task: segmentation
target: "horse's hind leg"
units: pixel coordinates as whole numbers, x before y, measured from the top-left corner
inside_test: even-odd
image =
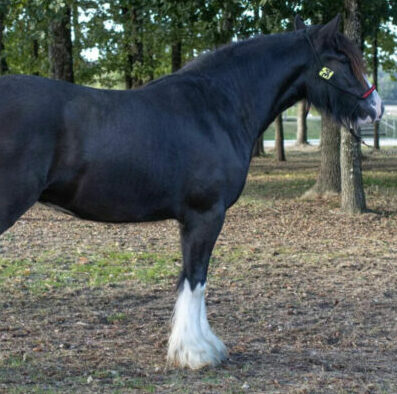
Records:
[[[223,343],[215,336],[210,327],[207,319],[204,295],[209,258],[223,223],[225,213],[223,208],[214,208],[206,212],[191,212],[181,229],[182,247],[184,264],[180,282],[178,299],[175,306],[172,331],[169,342],[168,361],[173,364],[194,369],[200,368],[206,365],[216,365],[226,358],[227,350]]]

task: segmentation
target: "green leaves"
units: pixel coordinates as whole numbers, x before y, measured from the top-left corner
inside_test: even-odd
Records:
[[[292,30],[292,21],[296,12],[311,23],[324,23],[343,10],[343,0],[287,0],[283,1],[273,0],[113,0],[0,0],[0,20],[2,14],[4,19],[2,57],[6,56],[10,73],[19,73],[49,75],[48,48],[51,38],[49,31],[50,23],[62,17],[64,7],[69,6],[72,11],[71,23],[73,44],[74,72],[78,83],[118,86],[123,85],[129,56],[133,56],[138,44],[143,47],[139,59],[133,59],[130,77],[145,82],[171,71],[171,48],[174,43],[181,42],[183,64],[202,52],[213,49],[232,40],[246,38],[262,32],[266,34],[288,30]],[[397,6],[393,0],[364,0],[360,2],[364,37],[369,44],[377,30],[380,62],[385,70],[391,71],[397,69],[392,55],[396,50],[396,34],[389,23],[397,21]],[[370,61],[371,53],[369,49],[366,55]],[[86,55],[93,52],[99,56]]]

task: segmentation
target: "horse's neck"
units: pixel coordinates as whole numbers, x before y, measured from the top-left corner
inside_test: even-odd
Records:
[[[241,113],[244,119],[249,119],[245,124],[245,128],[249,127],[250,143],[254,143],[262,131],[267,128],[277,115],[297,101],[303,98],[305,94],[304,81],[304,74],[310,60],[310,49],[307,45],[302,34],[295,33],[256,38],[256,41],[243,43],[238,46],[229,48],[233,51],[232,56],[238,60],[232,64],[225,64],[225,72],[218,75],[228,87],[234,91],[235,105]]]

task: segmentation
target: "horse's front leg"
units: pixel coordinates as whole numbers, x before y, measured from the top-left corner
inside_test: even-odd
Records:
[[[207,320],[205,301],[204,295],[208,265],[211,253],[224,221],[225,212],[224,208],[217,207],[205,212],[190,211],[181,229],[181,237],[183,257],[183,269],[178,288],[179,293],[174,312],[172,323],[172,332],[169,340],[168,361],[175,365],[197,369],[207,365],[216,365],[226,358],[227,352],[225,345],[216,336],[212,331]]]

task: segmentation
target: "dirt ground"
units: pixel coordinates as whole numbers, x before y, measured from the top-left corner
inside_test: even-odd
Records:
[[[318,153],[310,151],[288,154],[288,163],[278,164],[270,157],[254,159],[243,197],[229,212],[211,263],[207,288],[208,316],[213,329],[224,341],[230,352],[229,359],[219,367],[193,371],[167,368],[165,358],[171,313],[175,300],[175,283],[180,264],[178,225],[173,220],[157,223],[113,225],[81,221],[37,204],[0,238],[0,392],[12,393],[41,392],[160,392],[164,393],[277,392],[397,392],[397,153],[369,154],[364,162],[367,199],[371,211],[359,216],[349,216],[340,212],[338,199],[305,201],[298,198],[314,183],[319,161]]]

